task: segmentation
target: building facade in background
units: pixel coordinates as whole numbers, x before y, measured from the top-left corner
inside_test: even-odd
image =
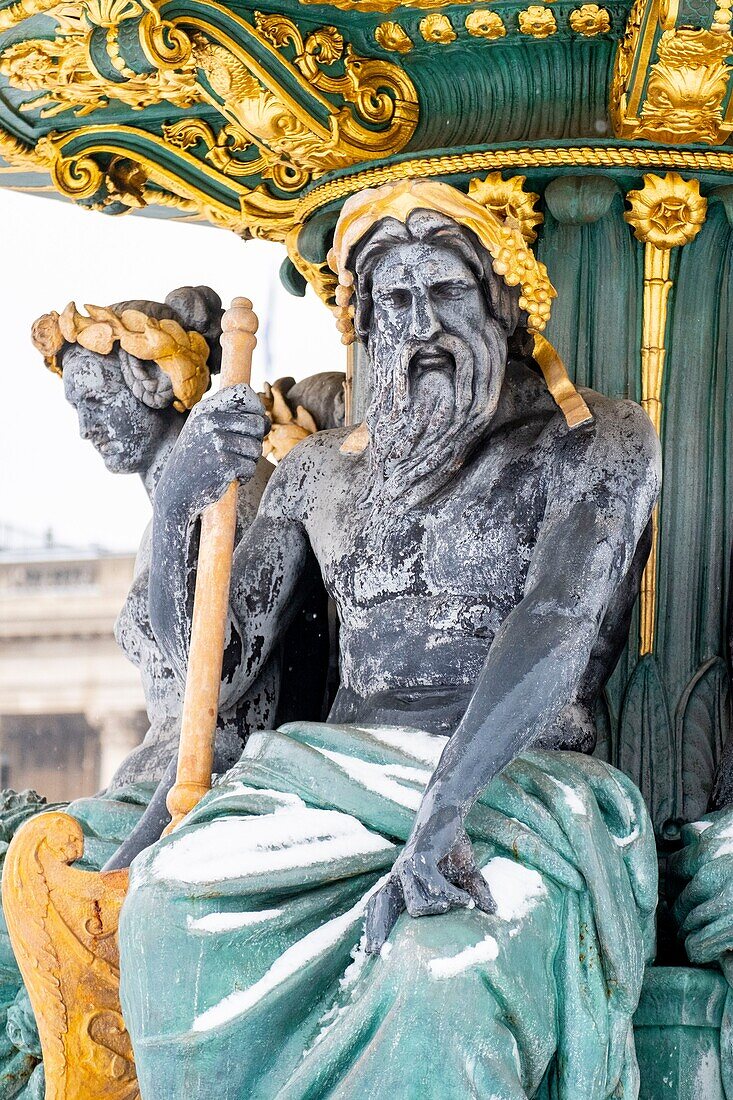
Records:
[[[114,623],[132,583],[135,555],[49,549],[30,551],[0,551],[0,788],[34,788],[51,802],[68,800],[103,789],[124,757],[143,739],[148,723],[138,670],[125,659],[114,638]]]

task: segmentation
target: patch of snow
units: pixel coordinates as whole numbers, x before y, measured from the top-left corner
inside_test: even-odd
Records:
[[[496,916],[505,921],[521,920],[547,893],[547,888],[540,873],[506,857],[496,855],[480,871],[487,882],[497,906]]]
[[[389,851],[394,847],[389,841],[369,830],[352,816],[336,811],[319,810],[300,806],[281,808],[273,813],[255,816],[222,818],[176,836],[157,853],[152,866],[152,877],[184,883],[211,883],[322,864],[351,857]]]
[[[408,781],[421,783],[426,786],[432,777],[432,771],[424,769],[399,765],[389,764],[382,766],[385,774],[396,779],[403,779]]]
[[[573,788],[566,784],[552,777],[554,783],[562,790],[566,803],[573,814],[577,816],[587,816],[587,812],[581,798]]]
[[[614,843],[620,848],[624,848],[639,838],[640,833],[638,823],[630,833],[623,837],[613,836]]]
[[[273,920],[281,915],[282,909],[266,909],[262,910],[237,913],[229,912],[209,914],[201,918],[188,917],[187,926],[190,931],[212,934],[236,930]]]
[[[432,977],[439,980],[452,978],[479,964],[495,960],[499,952],[497,941],[493,936],[488,935],[478,943],[471,947],[466,948],[454,956],[430,960],[429,967]]]
[[[713,822],[709,821],[697,821],[689,824],[689,828],[697,834],[701,834],[713,826]]]
[[[247,989],[235,991],[195,1018],[192,1027],[194,1032],[204,1032],[226,1024],[248,1011],[290,977],[297,973],[308,963],[335,946],[338,942],[364,915],[369,898],[387,882],[389,875],[385,875],[347,912],[326,922],[284,951],[260,979]]]
[[[420,761],[433,770],[437,764],[449,738],[438,734],[432,734],[409,727],[367,726],[357,728],[362,728],[377,742],[389,747],[398,749]]]
[[[418,810],[422,799],[422,792],[404,786],[387,773],[385,766],[365,761],[340,753],[329,750],[321,749],[322,754],[342,768],[346,774],[360,785],[389,800],[410,809]]]
[[[280,804],[283,808],[299,806],[305,806],[304,802],[299,796],[289,792],[284,792],[272,789],[251,787],[240,780],[228,780],[220,785],[226,795],[245,795],[264,796]]]

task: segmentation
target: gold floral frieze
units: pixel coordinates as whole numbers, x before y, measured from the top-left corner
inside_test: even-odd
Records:
[[[413,48],[413,41],[403,28],[397,22],[387,21],[380,24],[375,31],[375,39],[380,46],[386,50],[403,54],[409,53]]]
[[[430,14],[421,20],[419,26],[420,32],[425,41],[444,45],[455,41],[457,36],[450,20],[447,16],[439,14]]]
[[[470,35],[491,40],[501,38],[506,35],[506,28],[501,17],[497,12],[482,8],[470,13],[465,20],[465,27]]]
[[[608,10],[595,4],[585,4],[573,10],[568,18],[572,30],[586,37],[593,37],[610,32],[611,20]]]
[[[617,56],[611,91],[610,110],[616,136],[678,144],[719,144],[725,142],[733,131],[733,99],[730,95],[732,67],[729,62],[733,52],[730,0],[719,0],[717,6],[710,5],[709,26],[696,27],[675,25],[677,7],[660,0],[635,0]]]
[[[555,16],[550,8],[540,5],[532,5],[519,12],[518,19],[519,30],[521,34],[540,39],[549,37],[557,32],[557,24]]]

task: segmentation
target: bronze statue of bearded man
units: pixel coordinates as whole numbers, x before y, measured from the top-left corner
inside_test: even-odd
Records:
[[[280,463],[235,554],[231,598],[231,638],[222,684],[222,703],[231,708],[263,668],[318,569],[340,615],[340,686],[327,723],[298,722],[252,735],[241,758],[178,829],[135,859],[120,927],[122,1004],[134,1047],[142,1096],[260,1098],[395,1097],[594,1100],[639,1093],[631,1020],[653,945],[657,853],[643,800],[628,778],[589,756],[595,742],[590,708],[619,655],[648,545],[645,535],[660,484],[660,449],[652,425],[638,405],[575,389],[536,333],[548,317],[553,288],[518,233],[468,197],[442,184],[406,183],[355,196],[343,208],[334,243],[343,330],[352,322],[371,360],[373,394],[364,429],[323,431],[304,440]],[[180,677],[187,663],[191,575],[189,549],[201,511],[235,478],[246,483],[256,469],[265,422],[260,402],[244,386],[202,400],[185,424],[160,480],[155,502],[150,598],[152,630]]]

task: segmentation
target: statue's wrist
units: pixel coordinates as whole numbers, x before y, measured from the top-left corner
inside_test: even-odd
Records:
[[[437,858],[440,858],[453,848],[463,824],[460,813],[457,808],[447,804],[439,804],[431,808],[427,806],[421,809],[410,837],[405,847],[405,854],[412,855],[423,853],[437,854]]]

